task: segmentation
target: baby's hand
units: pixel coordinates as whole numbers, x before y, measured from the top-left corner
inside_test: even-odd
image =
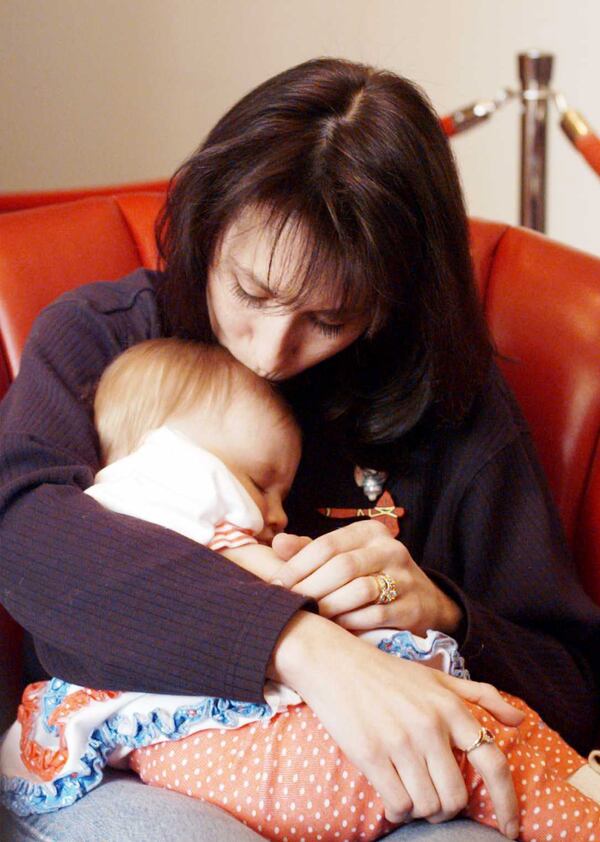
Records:
[[[233,549],[226,549],[221,552],[227,559],[261,579],[268,582],[277,577],[285,566],[285,562],[281,560],[271,547],[256,543],[252,543]]]

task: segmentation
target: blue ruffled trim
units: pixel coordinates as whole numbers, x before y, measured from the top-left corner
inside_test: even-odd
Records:
[[[464,660],[459,651],[457,642],[452,638],[440,632],[436,632],[429,648],[423,649],[419,648],[412,634],[404,630],[395,633],[384,639],[378,644],[378,648],[384,651],[407,660],[418,661],[428,659],[443,651],[450,657],[449,675],[469,680],[470,674],[466,668]]]
[[[56,678],[51,678],[48,682],[42,698],[42,702],[41,721],[44,728],[47,732],[58,736],[59,731],[58,726],[49,724],[49,717],[54,710],[62,703],[69,690],[70,686],[69,682]]]
[[[0,774],[0,800],[8,809],[21,816],[52,812],[73,803],[97,786],[102,780],[107,759],[116,748],[126,746],[135,749],[144,747],[155,742],[180,739],[188,734],[193,725],[211,718],[222,727],[237,727],[241,718],[258,720],[271,717],[273,712],[267,704],[258,704],[234,701],[222,698],[205,697],[200,704],[181,706],[172,715],[158,709],[145,716],[139,715],[124,720],[119,714],[115,714],[92,733],[86,752],[80,760],[81,771],[64,776],[46,784],[35,784],[18,777],[12,778]],[[118,728],[126,724],[126,732]]]
[[[107,759],[117,747],[126,746],[132,749],[142,748],[155,742],[180,739],[188,734],[194,724],[212,719],[224,727],[236,727],[241,717],[255,720],[269,718],[274,713],[268,705],[238,702],[222,698],[204,697],[199,704],[182,706],[173,715],[157,708],[145,716],[136,714],[133,718],[125,718],[118,714],[112,716],[92,733],[86,753],[80,760],[82,771],[64,776],[49,784],[35,784],[20,778],[10,778],[0,774],[0,802],[15,813],[22,816],[38,813],[48,813],[70,805],[96,787],[102,780]],[[444,650],[450,657],[450,675],[466,679],[470,677],[456,642],[445,634],[437,633],[426,650],[419,648],[410,632],[398,631],[379,643],[378,648],[395,656],[414,661],[424,660]],[[48,730],[54,730],[47,723],[47,715],[63,700],[69,685],[58,679],[51,679],[43,701],[43,721]]]

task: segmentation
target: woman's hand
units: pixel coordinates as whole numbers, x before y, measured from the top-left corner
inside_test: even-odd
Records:
[[[288,560],[284,569],[277,575],[275,583],[317,599],[321,616],[335,619],[336,624],[355,631],[384,627],[402,628],[423,636],[429,628],[453,634],[462,618],[461,610],[417,565],[404,545],[393,538],[382,524],[373,520],[353,523],[313,540],[282,534],[273,539],[273,548],[280,557]],[[376,576],[384,572],[395,581],[398,597],[388,604],[375,604],[381,592]]]
[[[476,740],[481,726],[460,699],[476,702],[507,726],[517,726],[522,720],[522,713],[509,705],[491,685],[457,679],[417,663],[390,657],[324,618],[300,610],[285,628],[276,647],[269,669],[269,676],[291,686],[301,695],[348,757],[366,776],[382,797],[387,819],[395,824],[421,817],[433,822],[449,820],[466,806],[468,793],[452,750],[453,746],[464,750]],[[507,760],[498,748],[492,743],[483,745],[469,754],[469,761],[483,777],[494,806],[500,829],[514,839],[518,830],[518,807]]]

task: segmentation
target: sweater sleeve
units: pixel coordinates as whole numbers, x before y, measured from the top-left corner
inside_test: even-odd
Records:
[[[299,608],[315,609],[315,604],[296,594],[266,584],[219,555],[167,529],[107,511],[81,491],[90,485],[98,466],[97,443],[87,396],[109,361],[127,345],[147,337],[118,334],[104,315],[83,303],[66,300],[51,306],[39,316],[24,350],[20,372],[0,408],[0,599],[16,620],[34,636],[38,656],[47,672],[79,685],[122,690],[203,695],[262,701],[266,669],[271,652],[284,626]]]
[[[582,591],[567,549],[560,522],[527,433],[523,433],[482,467],[464,493],[455,521],[454,554],[463,569],[457,585],[444,576],[438,583],[461,603],[465,612],[463,652],[473,679],[491,682],[499,688],[524,699],[580,753],[589,750],[598,732],[600,708],[598,657],[600,649],[600,610]]]

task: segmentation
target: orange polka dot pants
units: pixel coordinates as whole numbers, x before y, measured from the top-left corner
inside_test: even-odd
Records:
[[[131,753],[130,765],[147,784],[170,789],[210,802],[222,808],[266,838],[282,842],[345,841],[362,842],[377,839],[394,827],[385,819],[382,800],[363,774],[349,762],[310,709],[302,703],[272,718],[235,729],[205,730],[175,742],[163,742]],[[508,758],[520,807],[521,831],[519,839],[529,842],[600,842],[600,811],[597,805],[565,782],[567,777],[586,762],[521,701],[503,694],[507,700],[528,714],[519,728],[506,728],[477,705],[466,704],[480,723],[494,732],[498,746]],[[479,822],[496,828],[495,816],[485,785],[462,752],[456,752],[470,796],[465,814]]]

